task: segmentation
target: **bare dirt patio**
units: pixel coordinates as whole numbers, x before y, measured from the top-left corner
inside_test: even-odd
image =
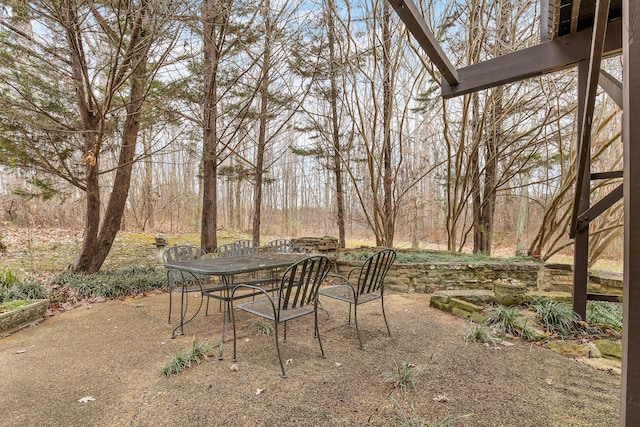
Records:
[[[446,416],[473,415],[453,423],[457,426],[612,426],[618,425],[620,378],[526,342],[513,341],[514,345],[495,349],[463,342],[469,323],[429,307],[427,294],[389,294],[387,312],[393,337],[387,338],[378,303],[364,305],[360,314],[365,351],[358,350],[354,327],[347,324],[347,305],[327,300],[319,322],[327,357],[321,360],[317,343],[312,336],[312,318],[302,318],[288,325],[288,342],[282,346],[283,358],[292,360],[286,367],[289,378],[281,380],[272,336],[258,335],[250,326],[255,319],[239,312],[239,371],[231,372],[232,341],[226,341],[224,361],[213,357],[175,376],[161,377],[159,369],[177,353],[190,348],[193,338],[216,345],[220,338],[221,315],[214,304],[211,316],[200,315],[186,327],[186,336],[169,339],[173,325],[166,324],[168,294],[82,306],[0,340],[0,395],[3,400],[0,425],[43,426],[252,426],[391,425],[402,416],[391,398],[395,398],[408,415],[417,414],[423,422],[434,423]],[[391,389],[383,373],[393,371],[404,362],[417,365],[421,373],[414,376],[415,386],[403,396],[399,389]]]

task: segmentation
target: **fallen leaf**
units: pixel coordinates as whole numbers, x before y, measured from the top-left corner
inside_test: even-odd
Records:
[[[14,353],[15,354],[21,354],[26,353],[26,350],[19,350]]]
[[[432,398],[433,401],[438,402],[448,402],[449,399],[448,398],[445,392],[442,394],[435,396],[437,397]]]
[[[514,346],[514,344],[510,342],[506,341],[503,341],[500,343],[504,346]]]
[[[96,399],[92,396],[85,396],[78,400],[78,402],[83,403],[88,403],[90,401],[95,401]]]
[[[285,362],[285,364],[290,364],[294,361],[293,360],[291,357],[289,360],[288,358]]]
[[[552,385],[553,383],[553,379],[548,378],[548,379],[545,380],[545,381],[548,385]]]
[[[264,390],[265,389],[257,388],[256,391],[255,395],[256,393],[256,395],[260,395]]]
[[[335,362],[335,367],[340,367],[342,364],[338,362]]]
[[[231,365],[230,369],[232,372],[236,372],[239,371],[239,367],[237,363],[236,365],[235,363]]]

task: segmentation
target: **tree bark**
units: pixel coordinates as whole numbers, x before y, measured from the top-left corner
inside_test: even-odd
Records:
[[[216,24],[220,13],[217,0],[203,0],[202,11],[202,16],[204,32],[204,43],[203,47],[204,59],[203,79],[204,83],[203,106],[203,141],[202,164],[202,195],[203,199],[201,221],[201,248],[206,252],[213,252],[217,246],[217,128],[217,92],[218,48],[216,44]]]
[[[328,0],[327,11],[328,40],[329,50],[330,97],[331,111],[332,134],[333,156],[333,168],[336,190],[335,200],[336,202],[336,223],[338,227],[339,243],[339,248],[345,248],[346,244],[344,201],[344,187],[342,175],[341,148],[338,115],[338,108],[337,104],[338,98],[336,55],[335,50],[335,25],[334,18],[335,6],[333,0]]]

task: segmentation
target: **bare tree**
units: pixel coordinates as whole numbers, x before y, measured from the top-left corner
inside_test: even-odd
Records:
[[[3,82],[12,88],[11,95],[3,98],[3,114],[12,123],[16,146],[13,152],[33,168],[59,177],[84,191],[86,197],[85,226],[81,251],[71,268],[75,270],[93,272],[99,269],[107,256],[121,223],[130,183],[142,108],[148,95],[148,81],[163,63],[177,36],[168,30],[176,24],[169,17],[175,15],[176,5],[146,0],[124,4],[105,4],[98,7],[90,2],[66,0],[61,2],[24,2],[20,11],[1,23],[11,36],[3,41],[4,48],[23,60],[3,64]],[[111,188],[105,210],[102,216],[100,175],[114,171]],[[27,17],[40,25],[38,32],[26,32],[11,23]],[[102,164],[106,153],[114,153],[115,165]],[[152,54],[154,58],[153,64],[148,60]],[[32,89],[37,81],[37,91]]]

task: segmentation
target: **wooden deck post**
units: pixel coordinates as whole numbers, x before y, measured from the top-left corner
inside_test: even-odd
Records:
[[[623,79],[624,90],[623,95],[623,131],[622,135],[624,150],[624,275],[623,283],[624,293],[623,303],[624,309],[622,367],[622,383],[620,425],[628,427],[640,425],[640,336],[640,263],[640,201],[640,78],[640,38],[640,1],[623,0],[623,56],[624,60]]]

